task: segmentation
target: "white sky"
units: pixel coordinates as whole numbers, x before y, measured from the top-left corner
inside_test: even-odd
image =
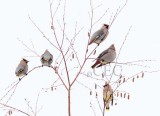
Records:
[[[6,91],[4,90],[9,84],[17,80],[17,79],[14,73],[16,67],[20,60],[25,56],[29,56],[34,55],[26,51],[25,48],[17,39],[18,38],[31,47],[30,39],[33,42],[37,52],[41,55],[47,48],[54,55],[54,59],[58,55],[57,51],[47,42],[37,30],[28,18],[28,14],[49,37],[53,36],[50,29],[50,23],[49,4],[48,0],[16,0],[12,1],[8,0],[0,0],[0,13],[1,17],[0,22],[0,37],[1,41],[0,43],[1,63],[0,67],[1,71],[0,76],[0,99]],[[158,0],[129,0],[126,6],[113,24],[108,37],[97,49],[97,53],[95,57],[102,51],[111,44],[114,43],[118,52],[126,34],[130,26],[132,27],[127,40],[123,48],[118,61],[121,62],[125,62],[137,60],[159,60],[160,58],[159,52],[160,46],[159,47],[160,39],[159,30],[160,24],[159,22],[160,18],[158,12],[160,9]],[[110,111],[106,113],[106,116],[114,116],[118,115],[129,116],[142,115],[149,116],[151,115],[156,116],[160,116],[159,107],[160,101],[159,86],[159,72],[150,74],[146,73],[144,79],[137,79],[135,83],[129,82],[122,89],[122,91],[126,91],[130,93],[131,97],[129,101],[126,99],[118,99],[118,105],[111,107]],[[36,99],[39,91],[43,88],[50,86],[56,78],[50,68],[41,68],[34,71],[24,79],[18,86],[16,91],[8,104],[15,107],[23,110],[27,112],[27,106],[24,99],[26,98],[30,103],[33,108],[35,108]],[[66,11],[66,22],[67,28],[66,32],[68,37],[72,37],[74,33],[74,28],[77,21],[77,28],[85,27],[83,29],[77,38],[76,45],[76,49],[80,58],[83,54],[88,30],[90,25],[88,13],[90,9],[89,0],[67,0]],[[60,87],[54,92],[49,91],[45,93],[41,93],[38,105],[39,109],[42,105],[43,107],[38,116],[54,116],[52,115],[61,116],[67,116],[67,105],[66,107],[67,99],[66,94],[63,87]],[[97,116],[101,116],[96,100],[94,96],[90,97],[87,89],[77,83],[77,86],[73,87],[72,94],[72,116],[94,116],[94,115],[89,105],[90,100],[92,100]],[[110,8],[108,12],[93,28],[93,31],[101,27],[102,23],[108,23],[112,12],[115,13],[117,8],[125,3],[125,0],[100,0],[93,0],[93,6],[102,5],[96,9],[94,16],[94,21],[100,17],[106,9]],[[123,74],[132,75],[136,73],[142,69],[141,67],[132,66],[123,69]],[[26,57],[29,61],[29,70],[36,66],[40,65],[40,60],[36,57]],[[144,69],[150,71],[159,69],[159,62],[144,63],[142,65],[151,65],[150,69]],[[95,83],[90,79],[84,79],[82,75],[79,80],[87,85],[93,87]],[[60,18],[63,14],[63,0],[56,18],[61,22]],[[90,67],[93,62],[89,60],[85,68],[85,72],[92,72]],[[5,116],[6,110],[0,110],[0,116]],[[12,116],[22,116],[24,115],[16,112]],[[89,47],[89,50],[94,49],[95,43]],[[98,92],[101,99],[101,88]],[[69,66],[72,68],[74,63]],[[58,4],[55,1],[55,6]],[[59,34],[58,37],[62,37]]]

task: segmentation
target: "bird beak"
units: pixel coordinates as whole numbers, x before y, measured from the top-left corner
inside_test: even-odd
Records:
[[[102,87],[106,87],[107,85],[106,84]]]

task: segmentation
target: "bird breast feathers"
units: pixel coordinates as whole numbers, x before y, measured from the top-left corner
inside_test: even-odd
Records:
[[[112,92],[110,91],[106,92],[103,94],[103,96],[104,100],[107,101],[108,99],[108,101],[112,99],[111,94],[112,96]]]
[[[43,57],[44,60],[49,61],[51,58],[52,60],[52,55],[50,54],[44,54]]]

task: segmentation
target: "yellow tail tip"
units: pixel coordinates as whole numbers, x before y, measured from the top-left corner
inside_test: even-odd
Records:
[[[109,109],[106,109],[106,111],[109,111]]]

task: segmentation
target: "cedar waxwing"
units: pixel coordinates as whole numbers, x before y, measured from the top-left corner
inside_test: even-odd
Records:
[[[47,49],[42,55],[40,61],[41,59],[42,66],[46,66],[50,67],[50,66],[53,61],[53,56]]]
[[[110,85],[106,82],[104,86],[102,87],[104,87],[103,92],[103,97],[105,107],[104,105],[105,108],[106,106],[106,110],[109,110],[110,101],[112,106],[113,104],[113,91]]]
[[[105,24],[100,28],[102,29],[100,29],[94,33],[91,37],[90,41],[88,45],[93,44],[91,43],[95,43],[99,45],[103,40],[105,40],[109,33],[109,25]]]
[[[15,72],[16,76],[21,77],[27,75],[28,69],[28,64],[26,64],[30,61],[27,61],[27,60],[23,58],[20,62],[18,66],[17,67]],[[19,79],[20,81],[20,78]]]
[[[112,62],[116,57],[116,51],[113,43],[109,48],[105,50],[100,54],[99,55],[96,59],[96,63],[95,64],[91,66],[91,68],[95,68],[96,67],[97,68],[103,65],[105,65]]]

